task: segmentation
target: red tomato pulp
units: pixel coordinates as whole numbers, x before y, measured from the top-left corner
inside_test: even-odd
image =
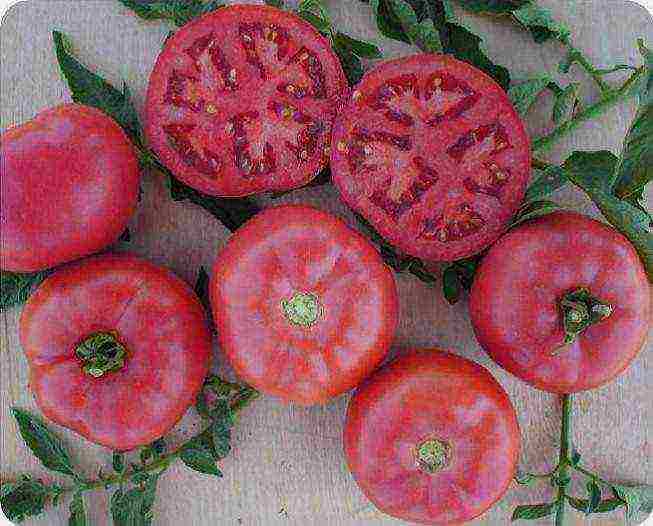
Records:
[[[150,443],[163,435],[179,420],[198,394],[208,370],[211,350],[211,337],[203,308],[189,286],[169,271],[129,255],[103,255],[77,262],[63,268],[47,278],[27,302],[20,321],[20,340],[29,364],[31,388],[43,413],[54,422],[70,428],[90,440],[116,450],[127,450]]]
[[[498,238],[521,203],[530,174],[530,144],[525,128],[502,88],[482,72],[465,63],[444,55],[420,54],[383,63],[365,75],[334,124],[331,164],[333,179],[346,203],[366,218],[382,236],[404,252],[429,261],[454,260],[479,252]]]
[[[349,468],[364,494],[383,512],[403,520],[432,525],[453,525],[471,520],[484,512],[505,493],[515,473],[520,445],[520,434],[515,411],[506,393],[487,370],[471,361],[437,349],[410,350],[375,373],[362,384],[352,398],[348,408],[344,432],[344,449]]]
[[[2,204],[0,209],[1,249],[1,269],[20,272],[43,270],[99,251],[117,240],[124,230],[137,205],[139,184],[139,166],[132,144],[118,124],[97,109],[75,104],[66,104],[42,111],[31,121],[5,131],[0,140],[0,181]]]
[[[239,229],[216,259],[211,280],[211,298],[214,317],[222,349],[239,376],[262,392],[305,405],[321,403],[354,387],[380,363],[386,354],[396,329],[398,304],[396,287],[393,275],[370,243],[334,216],[310,207],[290,205],[266,209]]]
[[[320,172],[328,159],[332,121],[347,84],[342,68],[327,39],[320,35],[310,24],[293,14],[268,6],[238,5],[218,9],[186,25],[167,41],[151,76],[147,99],[146,132],[154,149],[162,161],[185,183],[207,194],[225,196],[240,196],[266,191],[281,191],[305,185]]]
[[[514,375],[540,389],[558,393],[570,393],[599,387],[619,375],[633,360],[644,344],[650,321],[650,287],[642,264],[635,250],[626,238],[610,227],[590,218],[572,212],[558,212],[529,222],[513,230],[503,237],[489,250],[476,274],[471,293],[470,310],[474,331],[479,342],[495,361]]]

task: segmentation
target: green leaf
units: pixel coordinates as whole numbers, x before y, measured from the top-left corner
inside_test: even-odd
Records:
[[[529,4],[531,0],[459,0],[465,9],[475,12],[499,14],[509,13]]]
[[[612,489],[618,498],[625,503],[627,510],[627,518],[633,519],[640,513],[648,514],[653,512],[653,486],[649,485],[623,486],[625,485],[612,485]]]
[[[510,228],[513,228],[529,220],[544,216],[561,209],[561,208],[558,204],[551,201],[543,200],[538,201],[531,201],[526,203],[520,208],[510,224]]]
[[[68,526],[86,526],[88,524],[83,496],[81,492],[76,492],[74,495],[69,507],[70,514],[68,524]]]
[[[211,433],[215,460],[221,459],[227,456],[231,450],[231,430],[234,424],[234,416],[227,401],[221,401],[216,409],[213,410],[211,415],[214,419],[211,429]]]
[[[151,526],[153,519],[153,514],[152,509],[155,499],[157,485],[159,474],[148,476],[146,481],[138,486],[126,491],[121,488],[114,492],[110,500],[110,510],[114,524],[114,526]]]
[[[132,102],[129,90],[124,84],[122,93],[99,76],[93,73],[79,62],[71,52],[71,44],[65,35],[58,31],[53,31],[55,50],[61,72],[68,84],[74,102],[94,107],[104,112],[112,118],[119,124],[138,147],[142,147],[142,131],[138,115]]]
[[[544,503],[546,504],[526,505],[517,506],[514,511],[511,520],[514,521],[522,519],[529,520],[546,517],[552,514],[555,508],[555,503]]]
[[[541,199],[548,196],[568,183],[568,180],[563,169],[560,167],[555,165],[551,165],[544,170],[531,184],[528,188],[524,198],[524,202],[527,202]]]
[[[24,476],[20,481],[13,483],[5,482],[0,485],[0,504],[5,517],[16,524],[29,518],[40,515],[44,510],[50,497],[54,498],[62,493],[60,486],[47,486],[40,481]]]
[[[569,496],[567,499],[570,505],[575,509],[583,513],[586,513],[587,508],[589,504],[589,501],[585,499],[580,499],[573,497]]]
[[[479,255],[470,258],[459,260],[454,262],[445,269],[443,275],[443,291],[445,298],[450,304],[454,304],[459,300],[463,290],[470,291],[477,268],[483,256]]]
[[[372,43],[355,39],[341,32],[337,32],[335,37],[339,42],[340,45],[346,47],[359,57],[370,59],[377,59],[382,58],[382,53],[376,45]]]
[[[24,303],[32,293],[48,275],[49,271],[44,271],[32,273],[18,273],[2,270],[0,270],[0,312],[8,308]]]
[[[579,102],[580,84],[578,83],[571,83],[563,89],[563,91],[556,95],[553,110],[553,120],[557,125],[569,119],[573,113]]]
[[[535,42],[541,43],[553,38],[565,43],[569,42],[570,35],[570,31],[564,24],[553,19],[551,13],[546,9],[539,6],[534,1],[511,13],[514,19],[526,29],[530,31]]]
[[[530,473],[518,472],[517,473],[514,478],[515,482],[520,485],[530,486],[534,483],[536,479],[534,475]]]
[[[439,53],[443,50],[439,35],[434,26],[433,20],[427,19],[419,21],[416,12],[406,0],[386,0],[404,32],[408,37],[409,41],[425,52]]]
[[[298,15],[305,20],[315,27],[318,31],[326,35],[328,35],[331,29],[331,24],[329,20],[325,20],[314,14],[310,12],[306,11],[299,11]]]
[[[624,199],[641,194],[644,188],[653,178],[653,53],[645,47],[642,41],[640,41],[640,49],[647,62],[647,74],[640,95],[639,106],[635,117],[625,138],[620,160],[615,173],[615,193],[619,198]]]
[[[601,501],[595,509],[594,513],[603,513],[610,512],[624,505],[624,503],[620,499],[617,498],[613,499],[608,499]]]
[[[201,473],[222,477],[222,473],[218,468],[211,452],[209,449],[197,441],[191,440],[182,448],[180,455],[181,460],[190,468]]]
[[[394,13],[388,0],[370,0],[370,5],[373,11],[376,21],[377,27],[381,33],[383,35],[388,38],[401,41],[408,43],[412,43],[409,38],[396,15]]]
[[[343,44],[338,34],[337,33],[333,40],[333,49],[339,58],[344,71],[350,85],[355,85],[361,80],[363,73],[362,65],[360,59],[348,46]]]
[[[122,4],[131,9],[140,17],[146,20],[167,20],[172,22],[178,26],[182,26],[193,19],[218,8],[222,7],[223,3],[218,1],[186,0],[162,0],[158,1],[144,0],[119,0]]]
[[[47,469],[59,472],[69,476],[75,477],[76,475],[69,456],[59,439],[51,432],[40,418],[26,411],[13,407],[11,411],[18,425],[22,438],[35,455]]]
[[[444,298],[452,305],[458,302],[463,291],[463,287],[456,270],[454,267],[447,267],[443,273],[442,282]]]
[[[267,5],[278,8],[279,9],[285,9],[285,4],[284,0],[265,0],[266,5]]]
[[[587,505],[585,511],[586,514],[594,513],[598,506],[601,501],[601,490],[595,480],[589,480],[586,485],[589,497]]]
[[[122,474],[125,470],[125,464],[124,453],[116,451],[114,451],[112,458],[112,464],[113,470],[117,473]]]
[[[520,115],[525,115],[537,99],[539,95],[543,92],[552,81],[551,77],[547,74],[543,74],[518,84],[513,84],[507,92],[515,108]]]
[[[215,327],[212,316],[212,310],[210,302],[209,285],[210,279],[204,267],[200,266],[197,279],[195,285],[194,290],[201,302],[203,306],[207,316],[211,330],[215,332]]]
[[[612,225],[629,239],[639,254],[645,266],[649,279],[653,279],[653,234],[650,227],[651,218],[645,211],[624,200],[617,198],[611,191],[611,178],[618,161],[612,153],[607,151],[596,152],[574,152],[562,165],[568,178],[591,198],[605,217]]]
[[[569,458],[571,466],[577,466],[581,459],[581,453],[577,450],[575,446],[572,445],[572,451],[570,459]]]

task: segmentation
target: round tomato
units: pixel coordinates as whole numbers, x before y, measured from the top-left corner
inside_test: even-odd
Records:
[[[393,274],[384,264],[374,247],[362,236],[331,215],[307,206],[290,205],[266,209],[239,229],[216,259],[211,280],[211,301],[221,347],[239,376],[262,392],[305,405],[321,403],[354,387],[382,361],[387,352],[397,325],[398,300]]]
[[[421,54],[386,62],[365,75],[334,124],[331,164],[333,179],[346,203],[363,216],[389,241],[406,253],[429,261],[456,260],[479,252],[498,238],[521,203],[530,174],[530,143],[523,124],[502,88],[482,72],[467,64],[445,55]]]
[[[139,184],[139,166],[132,144],[117,123],[97,109],[75,104],[65,104],[41,112],[33,120],[3,132],[0,141],[0,181],[2,204],[0,209],[1,249],[1,269],[24,272],[43,270],[99,251],[117,240],[124,230],[137,205]]]
[[[30,386],[43,413],[53,421],[75,431],[90,440],[116,450],[127,450],[150,443],[163,435],[179,420],[198,394],[208,370],[211,350],[211,336],[202,306],[190,287],[169,271],[130,255],[101,255],[65,266],[46,279],[27,302],[20,321],[20,340],[29,364]]]
[[[288,12],[266,6],[238,5],[218,9],[186,25],[167,41],[151,75],[147,98],[147,134],[154,149],[164,163],[185,183],[207,194],[223,196],[240,196],[266,191],[282,191],[305,185],[319,173],[328,159],[332,123],[338,103],[347,89],[347,83],[341,66],[328,41],[307,22]]]
[[[344,432],[344,449],[349,468],[361,489],[377,508],[392,516],[417,523],[433,525],[453,525],[468,521],[482,514],[505,493],[515,473],[520,445],[520,433],[515,411],[506,393],[486,369],[464,358],[436,349],[410,350],[381,369],[363,383],[349,402]]]
[[[595,388],[608,382],[625,370],[643,346],[650,323],[650,289],[644,268],[635,250],[625,237],[603,223],[575,213],[558,212],[529,222],[513,230],[503,237],[489,250],[476,274],[471,293],[470,310],[475,334],[480,344],[496,362],[516,376],[540,389],[557,393],[570,393]]]

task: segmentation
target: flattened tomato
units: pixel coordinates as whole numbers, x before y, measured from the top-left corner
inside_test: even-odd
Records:
[[[346,203],[366,218],[386,239],[406,253],[429,261],[454,260],[479,252],[497,239],[522,201],[530,172],[530,144],[525,128],[503,89],[482,72],[449,56],[422,54],[383,63],[365,75],[334,124],[331,164],[333,179]]]
[[[208,370],[211,348],[211,337],[203,308],[191,289],[171,272],[136,257],[125,255],[102,255],[66,266],[47,278],[27,302],[20,321],[20,339],[29,364],[31,388],[43,413],[52,420],[75,431],[90,440],[116,450],[127,450],[150,443],[163,435],[179,420],[198,394]]]
[[[532,221],[509,232],[493,246],[483,260],[474,280],[470,301],[470,313],[476,337],[481,345],[497,363],[516,376],[542,390],[559,393],[570,393],[596,388],[610,381],[627,368],[645,343],[650,321],[650,287],[642,264],[636,252],[627,239],[607,225],[576,213],[558,212]]]
[[[433,525],[451,525],[466,522],[483,513],[505,493],[515,472],[520,445],[520,434],[515,411],[506,393],[487,370],[471,361],[437,349],[410,350],[375,373],[359,387],[349,404],[344,431],[344,449],[349,468],[361,489],[377,508],[392,516],[417,523]]]
[[[150,78],[147,100],[147,134],[154,149],[165,164],[185,183],[208,194],[224,196],[240,196],[266,191],[280,191],[303,186],[319,173],[328,158],[332,121],[347,84],[342,68],[327,39],[321,36],[310,24],[290,13],[266,6],[239,5],[219,9],[185,26],[167,41]]]
[[[0,140],[0,182],[2,201],[0,210],[1,250],[1,267],[6,270],[24,272],[43,270],[99,251],[117,240],[124,230],[137,205],[139,181],[138,161],[131,143],[117,123],[97,109],[75,104],[65,104],[41,112],[33,120],[4,132]]]
[[[398,304],[396,288],[393,275],[370,243],[334,216],[310,207],[289,205],[271,208],[260,213],[239,229],[216,259],[211,280],[211,301],[221,347],[239,376],[262,392],[305,405],[321,403],[354,387],[380,363],[386,354],[396,329]]]

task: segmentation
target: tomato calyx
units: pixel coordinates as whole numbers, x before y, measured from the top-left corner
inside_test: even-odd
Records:
[[[452,447],[450,443],[436,438],[430,438],[422,442],[416,447],[414,452],[417,465],[419,469],[428,474],[434,474],[447,468],[450,463],[452,455]]]
[[[565,294],[559,302],[559,306],[563,321],[564,330],[565,334],[564,345],[568,345],[574,342],[577,336],[590,326],[604,320],[610,316],[614,309],[611,305],[593,296],[587,288],[581,287]]]
[[[281,305],[285,318],[293,325],[307,328],[313,326],[322,315],[323,308],[319,300],[318,296],[310,292],[295,292],[289,300],[282,300]]]
[[[82,363],[83,372],[95,378],[99,378],[110,372],[115,372],[119,370],[124,366],[127,354],[126,348],[119,342],[116,331],[97,332],[88,336],[77,345],[75,349],[75,354]]]

